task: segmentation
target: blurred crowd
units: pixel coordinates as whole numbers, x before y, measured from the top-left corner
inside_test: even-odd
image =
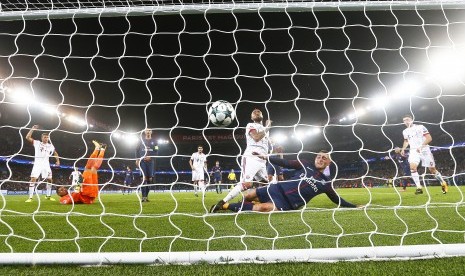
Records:
[[[339,161],[336,166],[331,166],[331,173],[336,187],[350,188],[373,187],[387,186],[393,184],[398,186],[403,175],[402,170],[396,165],[395,161],[386,156],[369,162],[351,162],[345,165]],[[453,159],[449,150],[434,151],[437,168],[451,185],[461,185],[465,184],[465,148],[454,148]],[[155,183],[152,188],[154,190],[189,190],[193,189],[191,182],[191,175],[187,167],[188,157],[185,161],[184,170],[175,172],[171,167],[156,166]],[[28,186],[29,176],[32,168],[32,164],[24,164],[8,162],[8,168],[5,160],[0,163],[0,178],[1,184],[0,189],[14,191],[27,190]],[[99,172],[99,182],[102,186],[102,190],[110,190],[115,191],[124,189],[125,172],[124,167],[129,166],[135,167],[130,163],[126,162],[126,164],[122,164],[116,168],[111,169],[107,166]],[[72,171],[72,167],[63,168],[52,167],[54,185],[71,185],[70,175]],[[237,164],[227,164],[222,164],[223,168],[223,184],[228,183],[227,176],[231,168],[235,169],[238,179],[240,174]],[[140,174],[138,170],[134,168],[134,178],[132,186],[136,187],[142,182]],[[284,170],[284,178],[287,179],[292,175],[292,171]],[[425,178],[433,180],[435,178],[426,174]],[[436,185],[435,181],[431,181],[431,185]],[[419,170],[423,173],[424,169]],[[205,179],[209,179],[207,175]]]

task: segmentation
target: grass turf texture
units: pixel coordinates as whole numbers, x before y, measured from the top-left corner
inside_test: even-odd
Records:
[[[462,195],[464,187],[450,187],[448,195],[443,195],[439,187],[431,187],[422,195],[414,195],[414,188],[409,188],[407,192],[396,192],[394,188],[352,189],[340,189],[336,190],[347,200],[357,204],[371,204],[365,209],[339,209],[323,194],[312,200],[305,211],[266,214],[250,213],[236,213],[208,214],[207,209],[225,195],[209,191],[203,200],[192,193],[151,193],[149,203],[140,203],[136,195],[102,194],[100,200],[92,205],[61,205],[56,202],[35,199],[33,203],[25,203],[25,196],[3,196],[0,229],[0,252],[99,252],[136,252],[230,250],[240,250],[347,247],[395,245],[450,243],[463,243],[465,231],[465,211]]]

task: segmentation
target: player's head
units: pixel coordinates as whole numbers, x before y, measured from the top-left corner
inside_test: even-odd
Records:
[[[402,151],[401,150],[399,147],[395,147],[394,150],[395,153],[398,154]]]
[[[220,162],[218,161],[215,162],[216,166],[219,166]]]
[[[231,173],[234,173],[234,169],[231,169]]]
[[[74,167],[74,171],[78,171],[78,168],[76,167]]]
[[[411,115],[407,114],[408,115],[404,115],[402,119],[404,124],[408,127],[410,127],[413,123],[413,117]]]
[[[127,170],[130,171],[132,169],[128,166],[127,165]]]
[[[57,195],[61,196],[60,197],[64,196],[68,194],[68,189],[66,187],[62,186],[61,186],[57,188],[56,191]]]
[[[251,120],[255,122],[261,122],[263,120],[263,116],[262,112],[258,109],[257,108],[253,110],[251,114]]]
[[[324,150],[320,150],[315,159],[315,167],[320,171],[324,171],[325,168],[330,165],[331,161],[328,151]]]
[[[152,133],[152,130],[150,129],[145,129],[144,132],[146,137],[151,137]]]
[[[50,138],[49,133],[42,133],[41,138],[42,143],[48,143]]]
[[[198,153],[202,153],[203,151],[203,146],[202,145],[198,145],[197,150],[198,148]]]

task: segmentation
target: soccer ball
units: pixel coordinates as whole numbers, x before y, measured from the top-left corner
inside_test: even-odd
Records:
[[[226,101],[221,100],[213,103],[211,107],[210,107],[208,111],[208,115],[210,120],[215,126],[224,127],[225,127],[231,124],[235,117],[235,111],[233,107],[230,103]]]

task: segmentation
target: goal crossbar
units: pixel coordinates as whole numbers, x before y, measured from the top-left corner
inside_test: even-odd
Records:
[[[122,16],[140,16],[150,14],[177,14],[181,13],[188,14],[199,14],[204,13],[208,10],[209,13],[221,13],[234,10],[235,13],[258,11],[265,12],[281,11],[296,12],[308,10],[319,11],[332,11],[337,10],[346,11],[367,10],[365,11],[388,10],[403,10],[415,8],[419,10],[436,9],[454,9],[465,8],[465,2],[457,0],[445,0],[443,1],[433,0],[419,1],[404,1],[398,2],[394,1],[340,2],[294,2],[254,3],[190,4],[177,4],[145,6],[130,6],[83,8],[61,8],[16,10],[10,11],[4,7],[0,12],[0,20],[37,19],[42,19],[71,18],[94,17],[99,16],[103,17]]]

